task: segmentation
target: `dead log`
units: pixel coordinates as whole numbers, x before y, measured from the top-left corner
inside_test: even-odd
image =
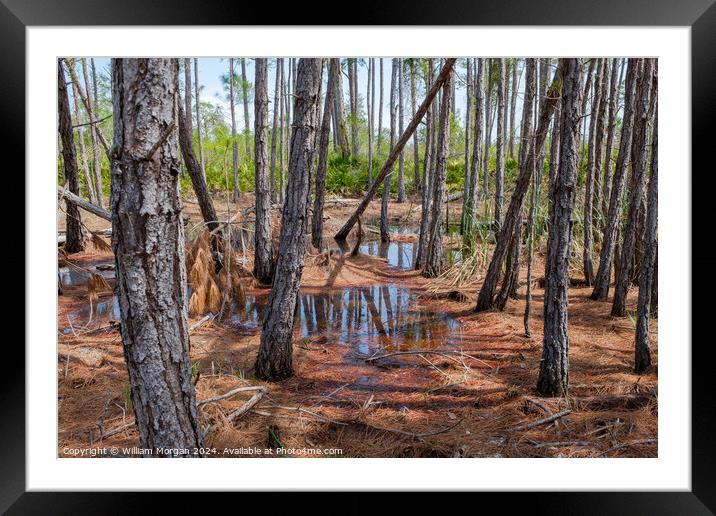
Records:
[[[80,208],[104,219],[111,222],[111,213],[87,201],[58,185],[57,190],[60,197]]]

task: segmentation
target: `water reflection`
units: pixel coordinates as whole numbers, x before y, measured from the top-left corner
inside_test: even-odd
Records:
[[[296,309],[296,333],[302,337],[324,335],[328,343],[336,342],[353,346],[362,354],[370,354],[377,348],[389,350],[426,349],[445,346],[462,327],[459,321],[445,314],[438,314],[422,310],[417,305],[415,294],[408,289],[393,285],[375,285],[375,286],[334,290],[317,293],[300,293]],[[241,333],[253,333],[259,329],[267,299],[247,295],[246,303],[240,306],[234,304],[227,322]]]

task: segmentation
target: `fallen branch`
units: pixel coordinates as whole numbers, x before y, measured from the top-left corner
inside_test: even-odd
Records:
[[[64,189],[58,185],[57,190],[60,195],[60,198],[64,198],[67,201],[85,210],[111,222],[112,218],[110,212],[99,207]]]
[[[190,334],[191,333],[202,326],[207,322],[214,319],[215,317],[214,313],[209,312],[206,316],[202,317],[202,318],[191,325],[188,330]]]
[[[444,433],[458,426],[465,419],[461,419],[454,424],[441,430],[433,432],[423,433],[413,433],[397,429],[394,429],[376,426],[362,421],[353,421],[353,423],[361,425],[378,430],[408,436],[408,437],[419,438],[432,436]]]
[[[644,439],[642,440],[638,440],[627,443],[622,443],[614,446],[608,449],[601,454],[603,456],[610,452],[629,447],[634,446],[657,443],[657,439]]]
[[[342,426],[346,426],[349,424],[344,422],[333,420],[319,414],[303,408],[301,407],[295,407],[276,405],[272,405],[268,408],[273,408],[290,411],[297,412],[301,414],[309,415],[323,422],[329,423]]]
[[[557,413],[545,418],[535,421],[531,423],[519,425],[512,428],[512,431],[520,431],[527,430],[546,424],[550,423],[571,413],[572,411],[568,409]]]
[[[197,408],[207,404],[227,399],[231,397],[240,392],[253,391],[264,391],[264,395],[267,391],[267,388],[260,386],[242,386],[231,390],[224,394],[203,400],[202,400],[197,403]]]
[[[227,415],[225,421],[227,422],[231,422],[235,420],[245,413],[249,411],[260,401],[263,396],[267,394],[267,389],[263,388],[253,396],[245,403],[241,407]],[[217,429],[220,425],[215,424],[208,427],[204,434],[205,438]]]

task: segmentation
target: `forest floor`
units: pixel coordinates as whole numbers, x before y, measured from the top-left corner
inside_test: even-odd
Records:
[[[420,204],[390,203],[392,246],[380,249],[372,227],[379,218],[380,201],[373,202],[363,216],[364,241],[357,256],[339,252],[323,253],[308,249],[299,302],[293,355],[295,376],[280,383],[264,383],[253,379],[253,367],[259,343],[260,313],[270,291],[245,280],[245,302],[238,303],[221,320],[213,319],[191,333],[190,359],[200,373],[196,388],[198,402],[242,386],[263,386],[269,391],[250,412],[229,423],[225,416],[243,405],[255,392],[246,392],[201,406],[202,425],[214,424],[205,444],[217,450],[215,456],[258,456],[255,449],[282,447],[295,456],[322,456],[372,457],[657,457],[657,365],[642,375],[633,374],[634,318],[611,318],[611,303],[589,300],[590,289],[576,283],[569,291],[570,389],[567,397],[540,398],[535,391],[542,349],[543,287],[534,281],[529,338],[524,333],[526,267],[521,272],[517,300],[510,300],[505,311],[473,313],[480,277],[456,290],[440,289],[411,268],[420,216]],[[69,456],[65,450],[138,446],[121,343],[111,291],[100,292],[90,311],[87,284],[81,281],[81,270],[111,269],[113,254],[88,247],[87,251],[69,257],[73,267],[59,260],[68,281],[58,299],[58,455]],[[326,204],[326,241],[333,245],[332,236],[358,203],[345,200]],[[252,206],[253,198],[246,194],[237,205],[215,198],[219,218]],[[107,229],[110,223],[82,212],[84,223],[92,230]],[[196,203],[186,202],[189,229],[201,220]],[[658,364],[657,321],[651,321],[653,364]],[[537,280],[544,272],[543,255],[537,248],[533,276]],[[636,288],[627,296],[630,314],[636,309]],[[459,202],[451,207],[451,220],[459,221]],[[109,285],[113,286],[113,271],[105,270]],[[556,415],[553,422],[536,423]],[[61,230],[65,217],[57,216]],[[191,316],[190,325],[202,317]]]

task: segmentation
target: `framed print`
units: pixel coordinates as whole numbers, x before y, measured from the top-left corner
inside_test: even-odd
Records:
[[[691,250],[708,232],[707,174],[691,175],[715,135],[712,121],[716,8],[705,0],[678,5],[541,3],[368,5],[348,27],[314,16],[330,9],[318,3],[292,16],[207,3],[3,2],[3,108],[6,149],[24,164],[26,243],[26,347],[5,376],[2,508],[11,511],[86,511],[98,502],[137,507],[141,500],[125,491],[530,491],[542,512],[713,512],[713,425],[704,338],[694,339],[696,323],[706,321],[708,281],[693,284],[714,261]]]

